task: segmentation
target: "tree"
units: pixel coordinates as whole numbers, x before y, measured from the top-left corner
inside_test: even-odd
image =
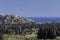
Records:
[[[4,40],[3,37],[3,36],[0,32],[0,40]]]

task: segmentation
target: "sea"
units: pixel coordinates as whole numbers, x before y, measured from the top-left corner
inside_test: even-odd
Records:
[[[49,22],[47,23],[56,22],[60,22],[60,17],[26,17],[33,20],[38,23],[44,23]]]

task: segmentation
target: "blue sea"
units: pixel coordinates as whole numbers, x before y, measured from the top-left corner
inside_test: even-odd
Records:
[[[26,18],[33,19],[35,22],[39,23],[43,23],[50,22],[60,22],[60,17],[28,17]]]

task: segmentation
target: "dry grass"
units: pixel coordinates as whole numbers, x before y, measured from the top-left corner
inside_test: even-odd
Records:
[[[3,35],[4,39],[5,40],[24,40],[24,36],[18,35]]]
[[[5,40],[39,40],[35,38],[36,39],[32,38],[34,39],[31,39],[31,35],[29,39],[25,39],[27,38],[29,38],[24,36],[18,35],[3,35],[4,39]],[[55,38],[57,39],[38,39],[41,40],[60,40],[60,37]],[[28,36],[29,36],[29,35],[28,34]]]

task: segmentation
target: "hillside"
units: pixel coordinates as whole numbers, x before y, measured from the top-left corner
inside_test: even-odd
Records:
[[[22,24],[34,22],[33,20],[22,17],[14,15],[3,15],[5,16],[1,15],[0,16],[0,23],[12,23],[10,24],[18,23],[16,24],[21,23],[22,23]]]
[[[21,34],[24,30],[28,28],[29,29],[30,29],[34,26],[32,25],[35,24],[34,20],[25,18],[23,17],[12,15],[0,15],[0,33],[7,34],[5,33],[9,34],[12,33],[17,34]]]
[[[28,18],[20,17],[22,16],[10,15],[0,15],[0,39],[9,40],[16,40],[14,39],[19,40],[17,39],[21,40],[19,39],[24,40],[32,40],[45,39],[54,39],[59,38],[60,34],[60,22],[56,22],[48,23],[38,24],[33,20]]]

